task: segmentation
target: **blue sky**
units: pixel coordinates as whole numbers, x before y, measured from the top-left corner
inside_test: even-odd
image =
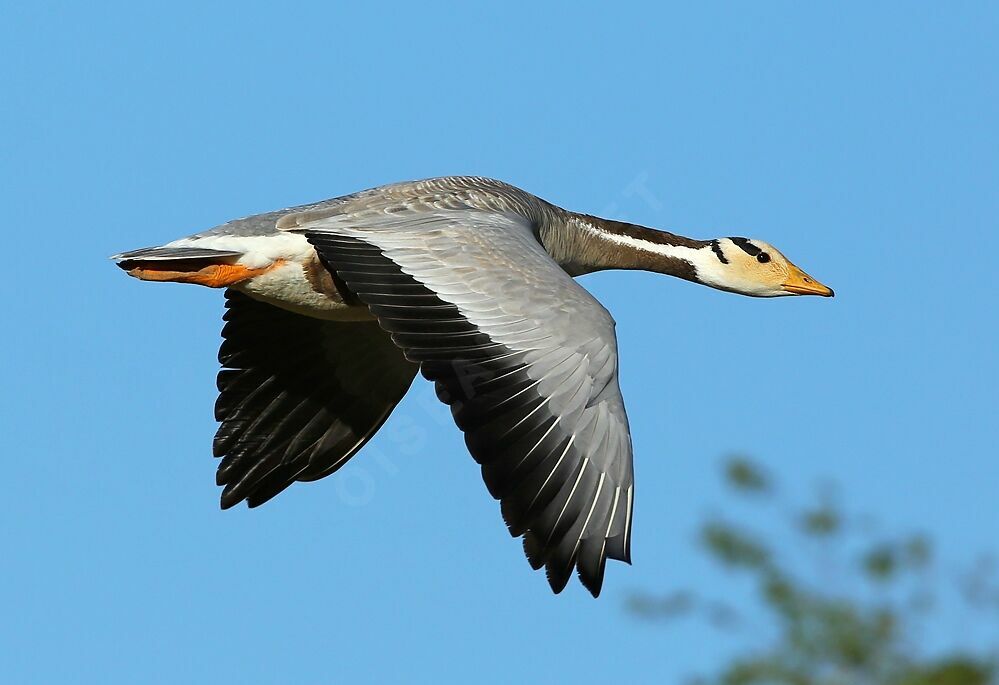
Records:
[[[733,579],[711,570],[692,545],[695,523],[721,499],[714,479],[720,458],[736,449],[754,455],[796,488],[823,476],[839,479],[851,503],[898,527],[930,531],[954,564],[995,545],[998,526],[996,257],[999,252],[998,11],[992,3],[798,3],[550,5],[503,3],[484,10],[423,3],[388,6],[283,3],[272,8],[179,1],[155,9],[127,3],[5,3],[0,31],[5,56],[0,71],[0,162],[6,225],[3,427],[5,496],[1,499],[0,670],[6,682],[376,682],[434,678],[502,682],[545,678],[666,682],[713,666],[732,649],[703,626],[658,627],[633,619],[623,607],[630,592],[697,584],[708,592],[730,593]],[[458,432],[424,386],[417,387],[371,444],[334,478],[295,486],[262,509],[219,512],[210,451],[221,293],[198,288],[128,280],[105,258],[116,251],[160,243],[232,218],[400,180],[461,172],[499,177],[569,208],[703,237],[746,235],[767,240],[837,291],[837,299],[753,300],[649,274],[607,272],[583,279],[619,321],[622,385],[632,424],[637,476],[633,567],[610,565],[602,598],[595,602],[576,583],[556,598],[509,537]],[[962,635],[957,621],[939,626],[939,645]]]

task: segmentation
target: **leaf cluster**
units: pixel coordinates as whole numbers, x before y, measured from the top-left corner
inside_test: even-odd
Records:
[[[804,507],[792,507],[781,501],[771,476],[748,459],[738,458],[724,464],[724,481],[733,493],[781,512],[781,518],[790,520],[790,538],[786,530],[765,536],[714,515],[700,527],[699,540],[703,550],[722,568],[748,576],[757,590],[763,615],[777,627],[774,639],[766,645],[723,666],[716,675],[693,681],[705,685],[990,685],[998,675],[994,658],[967,653],[926,656],[915,644],[919,626],[933,606],[933,544],[924,534],[890,537],[869,535],[826,493]],[[647,617],[675,618],[701,612],[721,629],[747,625],[740,612],[723,603],[701,599],[691,591],[680,591],[661,597],[632,597],[631,610]],[[836,589],[814,580],[821,572],[802,579],[793,558],[780,547],[817,548],[822,564],[840,569]],[[996,586],[988,568],[967,579],[965,596],[974,595],[977,608],[989,608],[983,599]]]

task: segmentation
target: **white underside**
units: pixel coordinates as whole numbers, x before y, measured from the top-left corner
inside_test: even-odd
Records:
[[[314,249],[302,235],[290,233],[277,233],[266,236],[248,236],[222,235],[185,238],[168,243],[165,247],[195,247],[240,252],[244,254],[235,262],[252,269],[263,269],[282,261],[286,262],[265,273],[231,287],[260,301],[303,315],[327,320],[350,321],[371,320],[372,316],[365,306],[349,306],[340,298],[316,291],[306,276],[304,265],[315,257]]]
[[[237,290],[259,300],[299,314],[321,319],[341,321],[359,321],[373,319],[366,306],[349,306],[340,299],[331,297],[314,289],[306,277],[303,264],[289,261],[266,273],[233,286]]]

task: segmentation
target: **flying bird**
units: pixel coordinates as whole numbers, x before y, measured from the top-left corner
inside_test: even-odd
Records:
[[[608,557],[629,563],[634,491],[631,436],[619,383],[614,319],[573,277],[605,269],[637,269],[666,274],[738,294],[760,297],[834,294],[765,242],[738,237],[702,240],[565,210],[504,182],[478,177],[446,177],[388,185],[320,202],[235,220],[162,246],[125,252],[112,257],[130,276],[149,281],[173,281],[226,289],[216,413],[220,426],[213,442],[222,507],[262,505],[296,481],[315,481],[337,471],[374,435],[407,391],[418,371],[435,384],[438,397],[449,407],[512,536],[520,536],[532,568],[544,568],[553,591],[562,592],[575,568],[584,587],[598,597]]]

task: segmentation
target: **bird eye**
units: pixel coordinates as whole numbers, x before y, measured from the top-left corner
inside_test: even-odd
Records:
[[[769,254],[765,252],[762,252],[757,255],[758,262],[763,263],[771,262],[771,258]]]

